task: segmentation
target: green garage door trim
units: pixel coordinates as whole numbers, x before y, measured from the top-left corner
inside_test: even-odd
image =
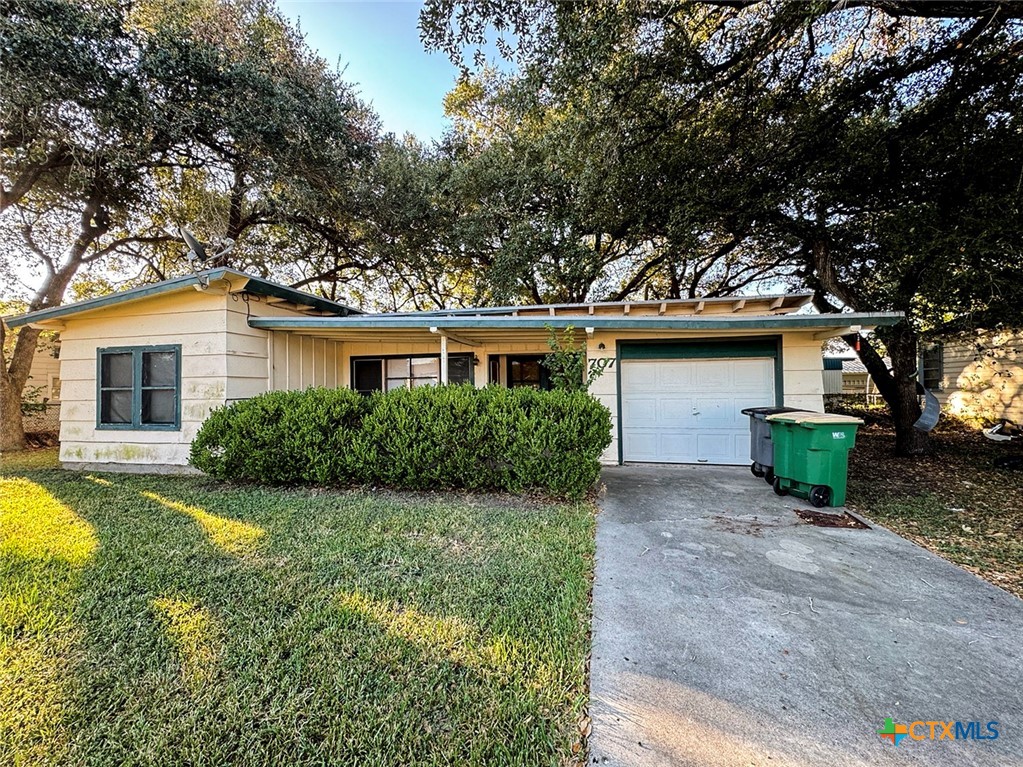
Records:
[[[623,341],[616,344],[617,413],[618,465],[624,464],[624,445],[622,417],[622,360],[674,359],[755,358],[769,357],[774,359],[776,406],[782,406],[784,401],[782,336],[750,338],[734,338],[722,340],[701,340],[685,341],[675,340]]]

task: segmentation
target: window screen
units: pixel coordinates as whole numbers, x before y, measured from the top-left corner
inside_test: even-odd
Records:
[[[177,385],[177,353],[169,351],[142,352],[141,420],[142,424],[158,424],[165,425],[172,424],[176,421]]]
[[[381,359],[374,359],[366,360],[353,360],[353,379],[352,388],[362,394],[368,394],[382,389],[383,375],[383,364]]]
[[[132,402],[134,390],[133,355],[131,351],[112,353],[101,353],[100,373],[100,423],[108,425],[117,424],[131,425],[133,421],[132,414]]]
[[[448,381],[452,384],[472,383],[472,358],[468,356],[458,356],[456,357],[449,357]]]
[[[102,428],[163,429],[179,429],[180,369],[180,346],[169,347],[141,347],[99,350],[98,371],[97,423]]]
[[[544,356],[539,355],[532,355],[528,356],[509,356],[507,361],[508,367],[508,386],[512,388],[519,387],[527,387],[546,390],[551,388],[547,370],[543,363]]]

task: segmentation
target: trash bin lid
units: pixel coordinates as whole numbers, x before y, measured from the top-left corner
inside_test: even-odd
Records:
[[[775,414],[795,412],[804,412],[797,408],[783,407],[754,407],[750,408],[747,408],[740,411],[742,414],[751,416],[758,415],[767,416]]]
[[[782,413],[768,416],[766,420],[802,424],[864,424],[862,419],[851,416],[829,413],[821,413],[802,411],[797,411],[793,413]]]

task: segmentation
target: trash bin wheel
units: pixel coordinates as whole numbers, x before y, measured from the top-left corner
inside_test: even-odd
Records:
[[[773,485],[775,477],[774,473],[773,468],[767,467],[764,473],[763,477],[769,485]]]
[[[759,477],[765,476],[765,473],[763,469],[756,461],[751,464],[751,472],[754,476]]]
[[[831,499],[831,493],[830,488],[823,486],[813,486],[808,495],[808,499],[813,506],[818,508],[823,507],[829,504]]]
[[[772,484],[775,494],[780,496],[784,496],[788,494],[788,489],[782,486],[781,482],[781,478],[775,477]]]

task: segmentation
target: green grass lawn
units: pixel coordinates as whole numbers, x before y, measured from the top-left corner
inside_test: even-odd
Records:
[[[590,504],[544,504],[501,497],[270,489],[221,485],[199,478],[86,474],[57,470],[52,451],[36,451],[0,462],[0,765],[257,765],[566,764],[580,751],[579,722],[586,697],[585,670],[594,516]]]

